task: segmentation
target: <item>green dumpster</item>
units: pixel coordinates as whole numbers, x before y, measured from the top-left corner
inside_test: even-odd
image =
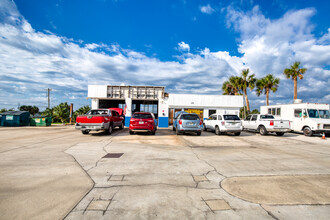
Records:
[[[49,116],[46,116],[42,117],[38,117],[30,118],[30,125],[33,126],[51,126],[52,118]]]
[[[1,122],[1,126],[15,127],[18,126],[27,126],[30,124],[30,120],[29,119],[30,113],[27,111],[11,111],[9,112],[5,112],[0,114],[2,115]]]

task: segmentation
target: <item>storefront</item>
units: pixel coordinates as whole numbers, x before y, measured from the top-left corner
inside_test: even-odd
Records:
[[[176,111],[185,111],[191,113],[196,113],[203,120],[209,117],[209,115],[216,113],[233,114],[239,115],[239,110],[243,105],[243,96],[211,95],[178,94],[167,94],[165,91],[165,87],[159,86],[129,86],[95,85],[88,85],[88,98],[92,100],[92,109],[101,108],[106,108],[115,107],[124,109],[125,115],[125,126],[129,126],[129,120],[134,112],[153,112],[157,119],[159,127],[167,127],[173,123],[173,118]]]

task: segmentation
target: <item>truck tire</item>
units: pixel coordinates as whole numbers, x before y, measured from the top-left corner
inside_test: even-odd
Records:
[[[82,134],[86,135],[89,134],[89,130],[82,130]]]
[[[268,132],[267,131],[265,127],[264,126],[260,126],[258,130],[259,130],[260,135],[267,135]]]
[[[120,124],[119,129],[123,129],[125,125],[124,126],[124,121],[122,121],[121,126]]]
[[[216,126],[215,129],[215,134],[217,135],[221,135],[221,134],[220,130],[218,126]]]
[[[283,136],[284,134],[284,132],[276,132],[276,135],[279,136]]]
[[[236,136],[238,136],[242,133],[240,132],[235,132],[234,135]]]
[[[303,134],[306,136],[311,137],[313,135],[313,131],[309,128],[311,127],[305,127],[303,130]]]
[[[207,131],[207,129],[205,123],[203,125],[203,130],[206,131]]]

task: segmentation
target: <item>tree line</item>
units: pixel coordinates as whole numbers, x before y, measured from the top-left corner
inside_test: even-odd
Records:
[[[40,112],[38,107],[37,106],[23,105],[18,108],[19,111],[28,111],[31,115],[32,116],[39,116],[37,115],[44,116],[48,116],[52,117],[52,122],[56,123],[58,122],[62,123],[66,123],[69,122],[70,112],[70,107],[68,103],[67,102],[63,102],[58,105],[53,107],[54,108],[46,108],[44,111]],[[77,116],[79,115],[86,114],[91,108],[87,105],[80,108],[73,112],[72,119],[75,122]],[[15,109],[11,108],[12,109],[8,109],[2,108],[4,109],[0,109],[0,113],[10,111],[15,111]]]
[[[244,94],[247,108],[247,112],[250,112],[250,106],[247,94],[247,90],[250,89],[252,92],[256,87],[256,95],[259,96],[262,94],[266,94],[266,105],[269,106],[269,96],[270,92],[276,92],[278,88],[280,82],[280,78],[275,78],[273,74],[269,74],[262,78],[258,79],[255,76],[255,74],[250,74],[249,69],[243,69],[240,76],[231,76],[228,81],[225,81],[222,86],[223,95],[240,95]],[[297,61],[292,65],[288,68],[284,69],[283,73],[287,79],[292,79],[294,83],[294,99],[297,99],[297,84],[298,78],[303,80],[303,74],[308,70],[305,68],[300,68],[300,62]]]

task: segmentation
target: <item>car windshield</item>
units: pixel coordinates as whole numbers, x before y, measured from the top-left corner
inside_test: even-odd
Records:
[[[141,119],[152,119],[152,115],[150,114],[133,114],[132,118]]]
[[[99,115],[108,114],[108,110],[91,110],[86,114],[89,115]]]
[[[307,109],[309,117],[312,118],[320,118],[319,115],[318,110],[316,109]]]
[[[181,119],[186,120],[199,120],[199,119],[198,115],[192,114],[183,114],[181,117]]]
[[[240,120],[240,118],[236,115],[224,115],[224,120]]]
[[[319,110],[319,114],[320,118],[329,119],[330,119],[330,115],[329,110]]]
[[[262,115],[261,114],[260,119],[274,119],[274,116],[272,115]]]

